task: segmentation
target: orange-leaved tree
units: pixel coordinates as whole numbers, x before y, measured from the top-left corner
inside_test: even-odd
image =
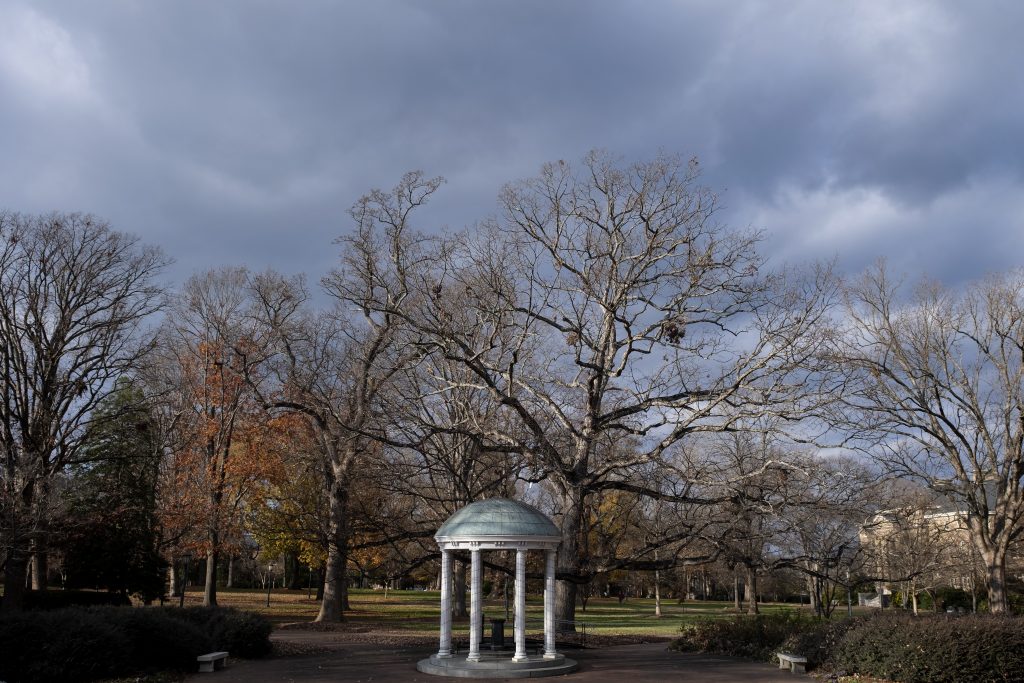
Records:
[[[174,314],[165,331],[162,370],[163,397],[175,414],[168,483],[174,489],[172,515],[165,515],[165,528],[181,537],[180,549],[206,556],[205,605],[216,605],[217,565],[222,554],[240,545],[243,502],[256,483],[264,479],[274,444],[273,427],[251,391],[243,364],[259,345],[248,311],[248,273],[243,269],[225,269],[191,277],[173,304]]]

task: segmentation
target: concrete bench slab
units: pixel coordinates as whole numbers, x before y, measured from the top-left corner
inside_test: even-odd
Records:
[[[805,672],[807,659],[805,657],[783,653],[776,653],[779,660],[779,669],[789,669],[793,674]]]
[[[196,658],[199,666],[199,672],[213,672],[222,669],[225,665],[229,653],[225,651],[223,652],[214,652],[201,655]]]

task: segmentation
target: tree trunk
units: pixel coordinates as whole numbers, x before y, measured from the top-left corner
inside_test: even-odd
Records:
[[[661,604],[660,587],[660,573],[656,569],[655,574],[654,596],[655,598],[655,617],[661,618],[662,614]]]
[[[748,613],[755,614],[759,614],[759,608],[757,596],[756,569],[750,566],[746,566],[746,578],[744,586],[744,597],[745,601],[748,606]]]
[[[487,597],[490,599],[495,599],[502,596],[503,594],[501,579],[504,572],[500,572],[496,570],[491,570],[490,575],[491,588]]]
[[[459,561],[454,572],[454,586],[453,617],[462,618],[468,617],[466,594],[466,577],[467,567],[465,563]]]
[[[219,518],[223,496],[222,483],[210,493],[210,504],[211,516],[208,529],[208,537],[209,547],[207,551],[203,606],[217,607],[217,582],[218,556],[220,548],[219,535],[220,530]],[[213,448],[211,444],[207,449],[213,454]]]
[[[169,586],[168,595],[172,597],[176,597],[180,595],[180,592],[178,584],[178,575],[176,567],[177,559],[172,559],[168,566],[168,582]]]
[[[987,574],[989,611],[994,614],[1009,614],[1009,606],[1006,588],[1006,551],[1001,549],[982,551],[982,558],[985,564]]]
[[[9,489],[0,492],[0,496],[9,494],[11,506],[6,512],[0,532],[0,538],[7,542],[7,558],[4,566],[4,592],[2,609],[7,612],[24,610],[25,604],[26,584],[28,577],[30,554],[29,549],[30,545],[26,537],[25,514],[32,509],[35,495],[35,484],[30,480],[18,495]],[[7,473],[10,479],[5,483],[11,486],[14,480],[11,469]]]
[[[739,575],[738,571],[734,570],[734,608],[736,612],[740,612],[742,609],[742,604],[740,596],[740,586]]]
[[[556,574],[578,576],[580,568],[579,541],[583,525],[584,510],[583,505],[583,492],[578,488],[570,488],[562,497],[564,514],[562,518],[561,543],[557,555],[558,564]],[[556,633],[575,633],[575,615],[578,587],[575,582],[562,579],[556,582],[555,606]]]
[[[11,552],[7,560],[4,571],[5,580],[2,606],[4,612],[19,611],[24,609],[25,604],[26,582],[29,558],[28,554],[15,548]]]
[[[227,570],[226,588],[233,588],[233,584],[234,562],[235,558],[234,555],[230,555],[228,559]]]
[[[218,553],[214,548],[207,551],[203,605],[211,607],[217,606],[217,593],[216,578],[218,563]]]
[[[325,571],[323,600],[316,621],[321,622],[344,622],[344,612],[347,593],[347,562],[348,558],[347,517],[349,494],[345,480],[341,473],[336,472],[331,486],[330,509],[330,523],[328,553]]]
[[[31,584],[32,590],[42,591],[47,589],[47,578],[48,568],[46,544],[42,537],[38,537],[33,543],[33,549],[31,557]]]
[[[820,616],[821,612],[816,589],[816,578],[808,575],[807,580],[807,584],[809,599],[809,603],[812,610],[815,614]]]
[[[289,590],[297,590],[301,588],[300,581],[300,565],[297,552],[292,551],[285,554],[284,561],[286,580],[283,587]]]

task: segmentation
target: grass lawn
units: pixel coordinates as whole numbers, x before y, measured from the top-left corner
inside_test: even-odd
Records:
[[[682,604],[667,600],[662,602],[662,618],[654,617],[654,600],[630,598],[621,603],[615,598],[591,598],[585,611],[577,607],[576,620],[586,624],[587,632],[608,635],[635,635],[674,636],[682,625],[703,618],[727,618],[735,615],[731,601],[688,601]],[[346,619],[354,626],[436,635],[439,626],[440,598],[438,591],[393,591],[373,590],[351,589],[350,594],[351,611],[346,612]],[[266,591],[241,589],[222,590],[218,591],[218,604],[257,612],[265,615],[276,624],[311,621],[315,618],[319,608],[319,602],[307,597],[307,591],[290,591],[279,589],[272,591],[268,608]],[[543,605],[541,595],[530,595],[527,604],[528,632],[542,633]],[[484,600],[485,618],[505,616],[504,599]],[[764,613],[799,610],[801,606],[792,604],[763,603],[759,606]],[[201,590],[193,589],[186,593],[186,604],[201,604]],[[455,632],[468,630],[468,619],[456,619]],[[839,607],[834,615],[838,618],[845,615],[845,607]]]

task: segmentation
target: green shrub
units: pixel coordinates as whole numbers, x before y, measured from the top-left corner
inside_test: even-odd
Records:
[[[832,656],[839,646],[848,630],[859,623],[860,619],[840,619],[832,621],[821,621],[810,624],[806,630],[799,631],[789,636],[780,645],[777,651],[803,656],[807,658],[807,670],[813,670],[820,667],[833,668]]]
[[[186,621],[174,618],[164,610],[154,609],[135,609],[108,608],[94,610],[105,622],[118,628],[128,638],[129,648],[125,658],[125,670],[132,672],[181,671],[194,671],[196,667],[196,656],[214,650],[213,639],[203,629]]]
[[[702,621],[682,628],[682,636],[672,644],[672,649],[718,653],[773,661],[776,652],[783,651],[808,657],[808,669],[819,667],[846,674],[854,674],[908,683],[1024,683],[1024,618],[984,615],[966,615],[927,614],[917,617],[900,610],[880,612],[872,616],[824,622],[794,615],[752,617]]]
[[[1024,681],[1024,626],[1022,620],[1008,617],[927,615],[916,618],[909,614],[887,613],[858,621],[844,634],[832,656],[832,663],[838,670],[902,682],[925,683],[956,683],[964,681],[979,683]]]
[[[212,624],[210,634],[218,649],[227,651],[244,658],[258,658],[267,655],[272,650],[269,638],[272,628],[271,623],[259,614],[242,611],[231,610],[225,612]]]
[[[160,671],[195,671],[197,655],[214,650],[226,650],[239,657],[258,657],[269,653],[271,624],[259,615],[228,609],[204,608],[174,609],[107,607],[90,607],[0,614],[0,639],[4,654],[0,658],[0,679],[12,683],[69,683]]]
[[[269,648],[269,624],[257,615],[233,611],[205,610],[189,614],[201,623],[193,623],[184,615],[191,610],[110,607],[93,607],[0,614],[0,641],[3,651],[0,661],[0,679],[9,683],[70,683],[164,671],[196,671],[196,656],[220,647],[242,657],[264,655]]]
[[[129,640],[124,633],[95,613],[82,609],[67,609],[44,612],[26,612],[0,615],[0,641],[3,645],[4,654],[0,659],[0,679],[13,683],[71,683],[115,676],[123,672],[123,654],[130,649]]]
[[[272,628],[271,623],[259,614],[227,608],[192,607],[184,609],[166,607],[165,612],[174,618],[184,620],[201,628],[211,639],[213,648],[230,652],[234,656],[246,658],[257,658],[268,654],[272,648],[269,639]]]
[[[25,593],[25,608],[33,610],[52,610],[73,607],[108,606],[130,606],[131,602],[127,596],[120,593],[80,590],[32,590]]]
[[[1009,593],[1008,600],[1011,612],[1016,615],[1024,615],[1024,594],[1016,593]]]
[[[944,587],[936,590],[936,599],[939,604],[940,610],[944,611],[949,608],[958,609],[967,612],[972,611],[972,597],[970,593],[964,590],[948,587]]]
[[[681,651],[696,651],[731,655],[767,661],[771,661],[787,638],[810,629],[817,623],[815,619],[795,612],[788,612],[772,615],[738,616],[728,619],[707,619],[681,627],[681,637],[672,643],[671,648]]]

